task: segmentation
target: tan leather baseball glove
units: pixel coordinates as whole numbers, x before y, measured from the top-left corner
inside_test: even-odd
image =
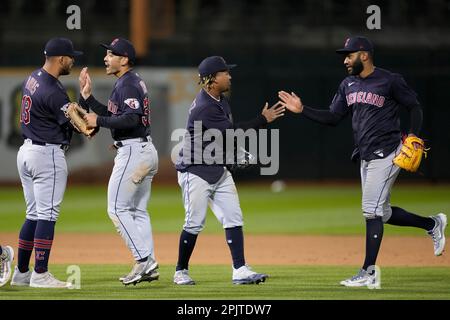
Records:
[[[81,133],[88,137],[92,137],[94,133],[95,129],[93,128],[88,129],[85,121],[82,117],[87,113],[79,104],[75,102],[71,102],[68,107],[67,110],[67,116],[69,117],[70,121],[74,127],[76,129]]]

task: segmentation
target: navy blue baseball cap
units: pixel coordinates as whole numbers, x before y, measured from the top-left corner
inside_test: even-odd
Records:
[[[71,56],[69,57],[79,56],[83,54],[83,52],[79,51],[75,51],[73,47],[72,41],[66,38],[52,38],[46,43],[44,51],[44,55],[49,56]]]
[[[344,45],[344,48],[336,50],[337,53],[345,54],[353,52],[362,51],[368,51],[373,53],[374,48],[373,45],[369,39],[365,37],[361,36],[354,36],[356,37],[347,38]]]
[[[135,61],[136,55],[135,49],[132,43],[128,40],[121,38],[117,38],[112,41],[110,45],[102,44],[100,45],[103,47],[108,50],[111,50],[114,55],[128,57],[130,61]]]
[[[227,71],[237,66],[236,64],[227,64],[222,56],[211,56],[206,58],[199,64],[198,69],[200,77],[204,77],[209,75],[214,74],[220,71]]]

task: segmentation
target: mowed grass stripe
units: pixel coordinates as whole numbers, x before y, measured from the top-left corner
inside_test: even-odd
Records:
[[[230,299],[273,300],[281,299],[286,300],[314,300],[318,299],[325,300],[331,299],[336,300],[376,300],[393,299],[397,300],[414,299],[427,300],[450,299],[450,268],[434,268],[390,267],[383,268],[381,276],[382,284],[382,290],[370,290],[366,288],[348,288],[338,285],[339,281],[356,273],[357,267],[316,266],[312,267],[296,266],[255,266],[255,270],[268,273],[270,277],[267,282],[259,285],[245,285],[239,286],[231,284],[231,271],[230,266],[214,266],[196,265],[191,268],[191,274],[198,284],[194,286],[178,286],[172,283],[174,267],[165,265],[160,267],[161,280],[150,283],[142,283],[135,286],[124,286],[116,279],[129,271],[129,267],[125,265],[81,265],[81,289],[77,290],[55,289],[41,289],[12,287],[8,284],[0,289],[0,300],[7,299],[37,299],[42,300],[63,299],[117,299],[124,300],[129,299],[136,300],[145,299],[156,300],[160,299],[179,300],[201,299],[226,300]],[[52,265],[51,270],[59,279],[67,279],[66,265]]]
[[[244,214],[245,232],[259,234],[267,233],[274,234],[323,234],[327,235],[364,234],[364,222],[360,207],[361,192],[359,184],[330,186],[326,185],[288,185],[284,192],[272,193],[269,184],[253,185],[238,185],[239,197]],[[71,186],[66,191],[57,228],[57,232],[116,232],[107,214],[106,186]],[[441,212],[450,213],[450,185],[405,186],[400,184],[394,186],[391,203],[412,212],[427,216]],[[151,216],[154,232],[180,232],[184,220],[184,211],[178,186],[168,187],[155,184],[152,189],[152,194],[148,209]],[[25,206],[21,188],[0,188],[0,231],[18,231],[25,218]],[[403,228],[386,226],[388,234],[397,235],[423,235],[423,231],[412,228]],[[204,233],[221,233],[223,229],[209,210]]]

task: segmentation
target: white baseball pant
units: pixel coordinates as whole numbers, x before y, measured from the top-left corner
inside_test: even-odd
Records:
[[[150,137],[147,137],[148,142],[140,142],[140,139],[129,139],[121,141],[123,146],[118,148],[116,156],[114,160],[114,165],[108,186],[108,214],[119,233],[132,253],[136,261],[150,256],[155,260],[151,222],[147,210],[147,206],[150,199],[151,189],[151,182],[158,169],[158,155]]]
[[[362,208],[364,216],[369,219],[378,216],[382,217],[383,222],[387,222],[392,215],[392,211],[390,203],[390,195],[392,187],[401,169],[392,162],[401,147],[401,143],[398,148],[386,157],[381,159],[377,159],[368,161],[362,160],[360,168],[362,187]]]
[[[193,234],[198,234],[203,230],[205,223],[208,204],[211,209],[218,220],[222,224],[223,228],[230,228],[239,226],[243,226],[243,217],[235,184],[231,174],[226,168],[224,173],[217,183],[211,184],[194,174],[187,172],[178,172],[178,182],[182,190],[183,202],[185,210],[185,222],[183,228],[186,232]]]
[[[40,220],[53,221],[57,221],[59,214],[61,205],[66,187],[68,171],[64,152],[59,145],[55,144],[38,145],[32,144],[32,140],[26,139],[20,148],[17,155],[17,166],[23,189],[26,206],[26,218],[35,221]]]

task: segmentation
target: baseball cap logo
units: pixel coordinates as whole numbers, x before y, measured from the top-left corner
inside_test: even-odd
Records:
[[[113,46],[120,40],[117,38],[113,40],[111,44],[111,46]]]
[[[345,42],[344,47],[347,47],[349,43],[350,39],[351,38],[347,38]]]

